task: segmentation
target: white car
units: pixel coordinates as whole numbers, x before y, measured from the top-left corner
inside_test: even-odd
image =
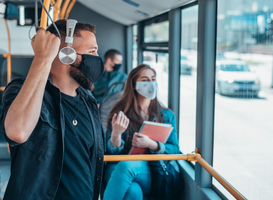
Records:
[[[180,74],[183,75],[191,75],[192,71],[192,67],[189,62],[187,57],[182,55],[181,54],[180,63],[181,63],[180,70]]]
[[[250,70],[245,62],[240,60],[218,60],[216,63],[216,92],[223,95],[248,95],[257,96],[260,90],[260,81],[255,73],[250,71]]]

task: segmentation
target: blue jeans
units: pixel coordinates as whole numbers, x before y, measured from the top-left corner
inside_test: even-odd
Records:
[[[143,200],[143,195],[147,195],[150,193],[151,185],[151,174],[149,166],[147,161],[122,161],[118,163],[109,163],[107,166],[104,177],[106,182],[108,182],[103,196],[103,200],[121,200],[125,199],[136,200]]]

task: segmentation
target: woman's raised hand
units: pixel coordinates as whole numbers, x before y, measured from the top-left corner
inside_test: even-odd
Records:
[[[114,135],[118,136],[122,134],[127,128],[129,124],[129,120],[125,114],[121,111],[118,114],[118,115],[115,113],[112,119],[112,135]]]

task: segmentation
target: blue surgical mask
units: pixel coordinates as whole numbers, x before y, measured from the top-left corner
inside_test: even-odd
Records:
[[[136,82],[136,91],[143,96],[148,99],[152,100],[156,98],[157,90],[157,82],[155,81],[150,82],[146,81],[138,81],[140,82]]]

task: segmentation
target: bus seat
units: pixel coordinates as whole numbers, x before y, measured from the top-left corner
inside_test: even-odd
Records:
[[[113,84],[112,84],[103,97],[101,101],[101,103],[99,107],[99,111],[102,125],[104,133],[106,133],[107,127],[107,118],[112,108],[118,101],[122,97],[123,93],[123,89],[125,84],[124,82],[118,82]]]

